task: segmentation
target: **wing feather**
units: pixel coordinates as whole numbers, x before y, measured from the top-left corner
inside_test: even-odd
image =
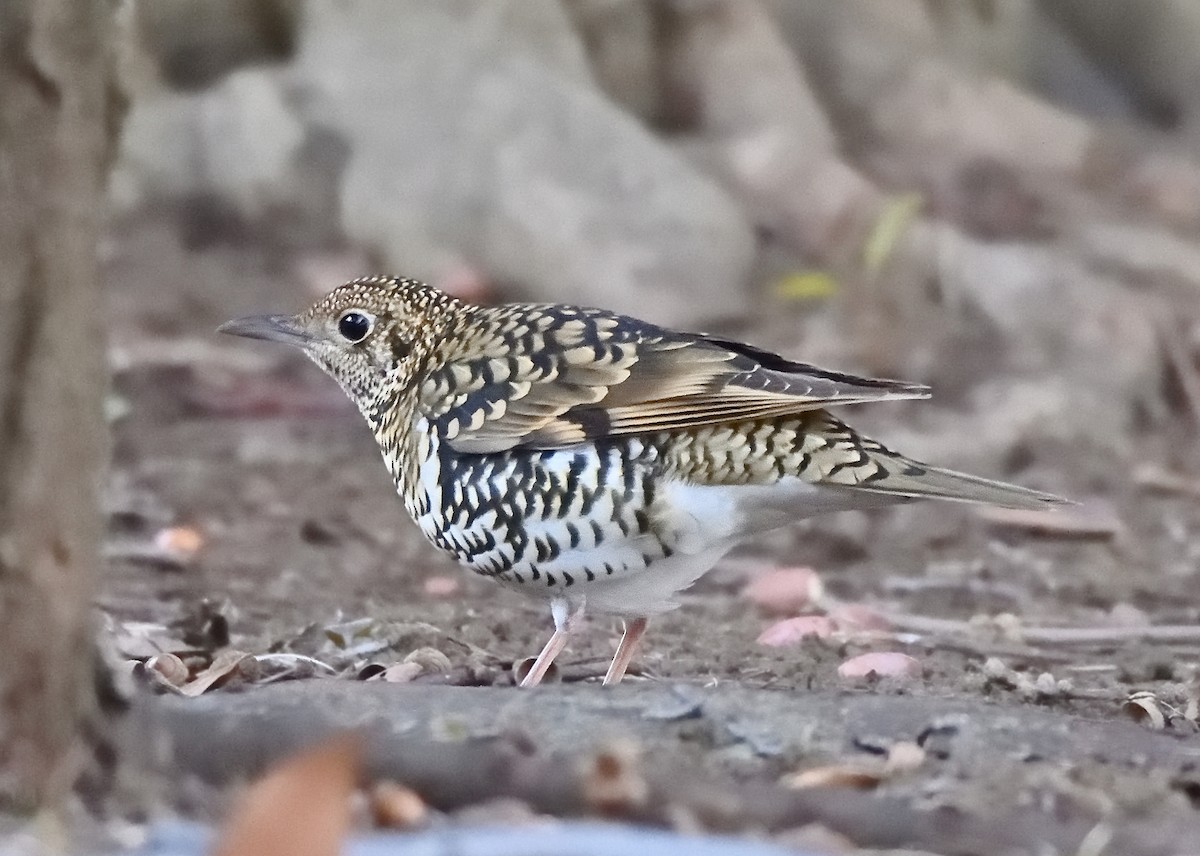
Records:
[[[472,335],[455,337],[441,365],[426,376],[419,391],[422,412],[457,451],[482,453],[514,448],[556,449],[609,436],[654,432],[754,418],[774,417],[835,405],[928,397],[927,387],[827,371],[752,346],[700,334],[675,333],[638,320],[603,311],[563,306],[514,305],[479,309],[471,320]]]

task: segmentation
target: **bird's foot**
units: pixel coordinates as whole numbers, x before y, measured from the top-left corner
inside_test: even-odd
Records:
[[[611,685],[619,683],[623,678],[632,659],[636,646],[645,632],[648,622],[644,616],[626,621],[623,635],[611,664],[603,680],[603,685]]]

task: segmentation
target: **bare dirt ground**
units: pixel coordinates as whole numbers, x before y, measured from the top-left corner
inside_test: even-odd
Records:
[[[295,311],[311,299],[271,250],[252,242],[186,251],[169,221],[149,219],[120,229],[107,259],[110,341],[116,365],[110,559],[100,603],[122,645],[143,632],[210,656],[221,649],[305,654],[334,665],[343,675],[263,687],[246,680],[193,699],[163,695],[146,702],[151,717],[190,738],[179,742],[174,771],[227,781],[336,726],[389,722],[407,738],[428,737],[438,717],[458,718],[470,739],[493,748],[521,733],[534,757],[579,756],[621,737],[640,746],[659,805],[690,805],[696,827],[734,829],[835,853],[857,846],[924,848],[932,852],[1200,853],[1200,738],[1195,733],[1195,669],[1200,653],[1200,592],[1196,582],[1200,500],[1183,485],[1153,490],[1136,484],[1133,464],[1084,447],[1059,449],[1053,466],[988,473],[1111,508],[1116,530],[1043,535],[987,520],[968,509],[926,504],[805,522],[790,532],[747,545],[686,595],[683,608],[653,623],[629,687],[603,692],[597,683],[620,635],[617,621],[594,619],[562,656],[565,685],[522,695],[511,686],[512,663],[537,652],[551,628],[546,606],[473,579],[435,555],[406,518],[365,426],[337,389],[297,354],[218,338],[212,331],[224,319],[256,311]],[[766,567],[815,567],[835,601],[863,605],[895,619],[887,629],[772,649],[755,641],[769,621],[738,593],[748,578]],[[542,787],[505,780],[488,795],[453,785],[472,768],[423,769],[425,798],[453,815],[487,796],[516,796],[538,812],[587,814],[587,801],[553,801]],[[905,651],[920,662],[919,678],[851,682],[838,677],[837,666],[851,655],[871,651]],[[1198,462],[1181,429],[1143,437],[1143,462],[1187,474]],[[408,685],[353,681],[364,664],[395,664],[422,647],[445,655]],[[867,411],[858,419],[883,441],[911,429],[936,402]],[[193,527],[204,540],[194,558],[177,561],[149,547],[160,528]],[[1168,726],[1157,733],[1122,707],[1128,694],[1154,692]],[[179,775],[165,791],[167,804],[204,818],[222,803],[196,802]],[[876,770],[896,743],[920,743],[923,754],[913,768]],[[782,777],[812,769],[831,771],[823,786],[795,791],[777,787]],[[747,338],[779,347],[788,317],[738,331]],[[703,771],[703,798],[661,775],[665,766]],[[714,792],[759,807],[741,814],[696,809]],[[398,749],[378,772],[395,777],[414,773]],[[682,815],[646,810],[628,816],[678,826]],[[814,822],[843,835],[815,845]],[[1109,514],[1088,505],[1087,519],[1108,528]],[[863,765],[874,773],[851,782],[844,770]],[[828,783],[877,787],[869,792],[828,787]],[[1150,639],[1146,627],[1176,628]]]

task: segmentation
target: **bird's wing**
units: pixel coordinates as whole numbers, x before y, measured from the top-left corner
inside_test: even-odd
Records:
[[[560,306],[507,306],[481,310],[472,318],[471,334],[457,338],[444,363],[425,377],[419,391],[421,413],[457,452],[482,453],[514,448],[553,449],[611,436],[634,434],[787,414],[835,405],[928,397],[927,387],[894,381],[863,378],[816,368],[749,346],[704,335],[676,333],[611,312]]]

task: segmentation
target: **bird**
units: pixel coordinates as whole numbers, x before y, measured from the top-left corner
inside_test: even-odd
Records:
[[[300,314],[246,316],[221,325],[219,332],[296,346],[339,384],[369,425],[406,510],[430,544],[500,586],[547,599],[555,628],[519,685],[537,686],[587,612],[623,618],[624,632],[602,683],[620,683],[651,618],[678,606],[678,597],[740,540],[819,514],[930,498],[1034,510],[1065,502],[1051,494],[921,463],[860,434],[829,410],[838,406],[929,397],[928,386],[827,370],[719,336],[681,332],[604,309],[550,303],[472,304],[414,279],[373,275],[342,284]]]

